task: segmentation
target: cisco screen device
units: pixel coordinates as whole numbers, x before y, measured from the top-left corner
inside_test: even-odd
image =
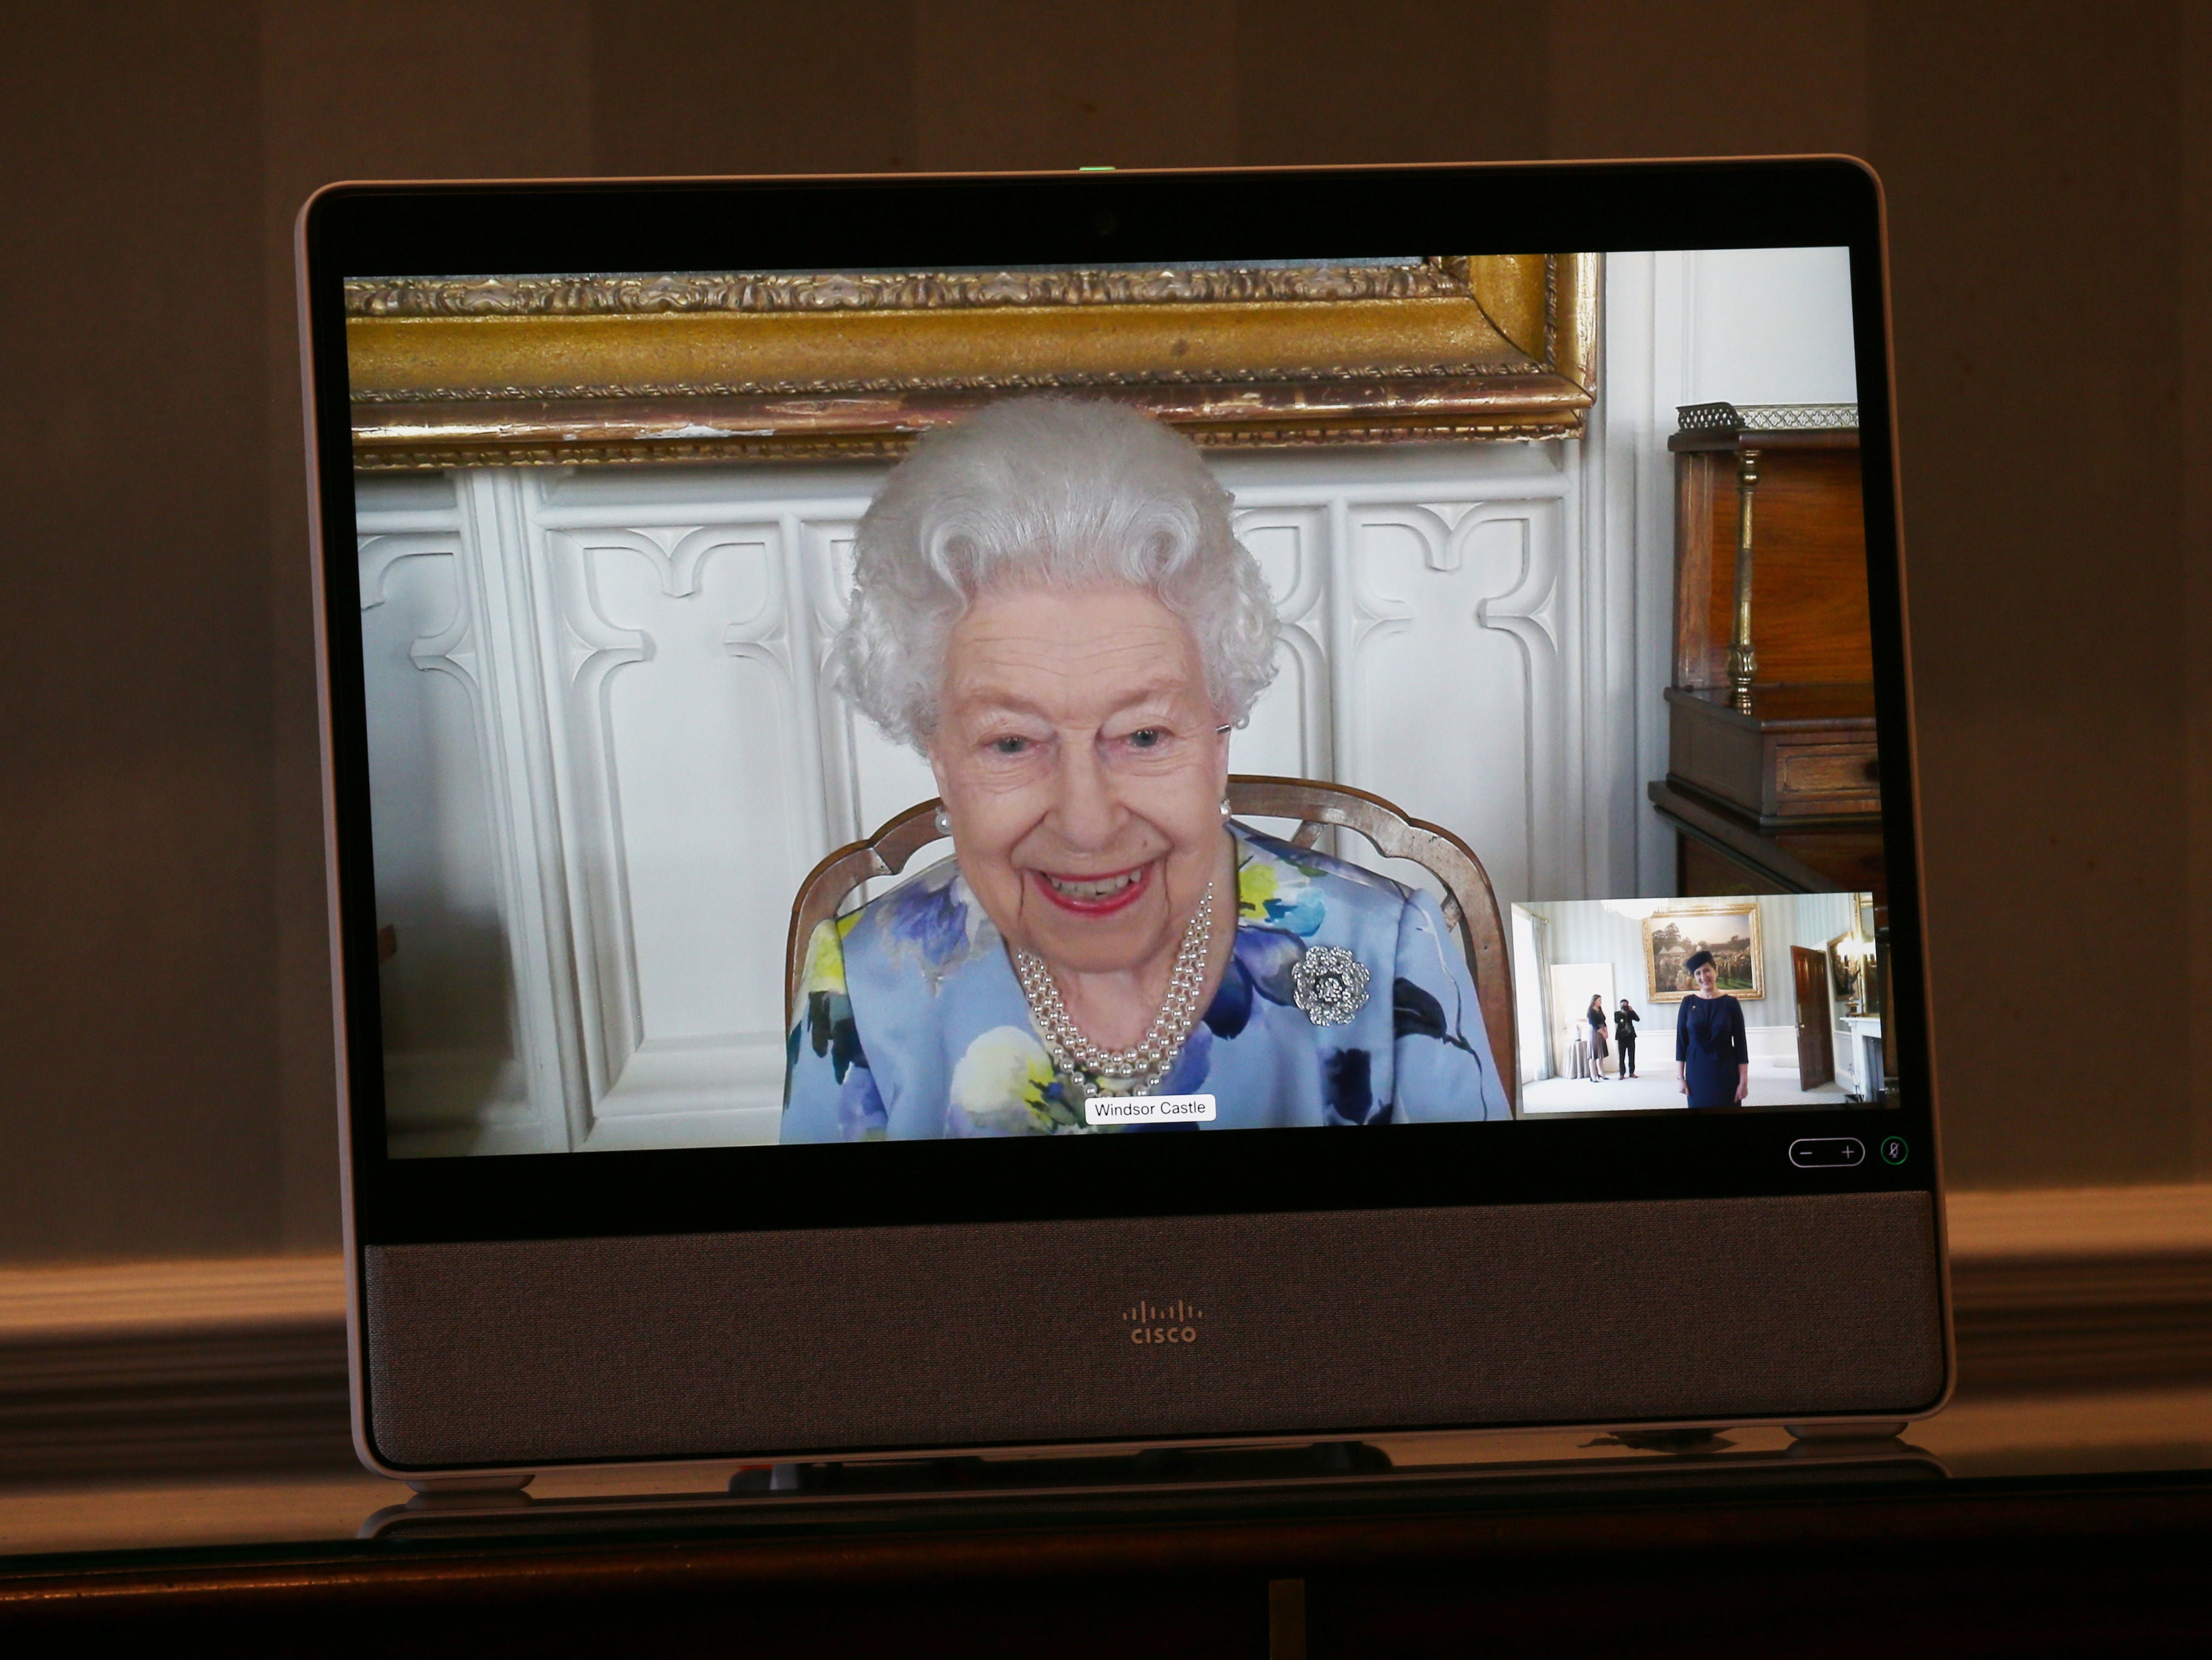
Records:
[[[1001,1447],[1329,1438],[1485,1426],[1895,1420],[1936,1410],[1951,1375],[1924,976],[1880,186],[1857,162],[1812,160],[1196,173],[331,186],[300,217],[358,1447],[371,1467],[413,1479],[496,1479],[565,1462],[872,1456]]]

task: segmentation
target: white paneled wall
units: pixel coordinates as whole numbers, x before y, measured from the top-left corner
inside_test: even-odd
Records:
[[[383,970],[389,1112],[398,1152],[421,1153],[695,1145],[773,1140],[783,1068],[782,952],[793,894],[820,856],[934,792],[927,765],[859,721],[824,679],[825,649],[843,615],[852,531],[882,472],[838,467],[474,469],[361,482],[358,522],[379,905],[398,949]],[[1235,770],[1334,777],[1458,830],[1485,860],[1502,902],[1665,891],[1672,854],[1643,802],[1672,578],[1664,442],[1689,313],[1668,313],[1664,265],[1724,256],[1657,255],[1613,262],[1607,400],[1587,441],[1326,451],[1218,459],[1245,541],[1265,567],[1285,623],[1281,674],[1231,748]]]

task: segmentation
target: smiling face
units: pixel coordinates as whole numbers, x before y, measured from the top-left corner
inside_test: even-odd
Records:
[[[1700,992],[1709,997],[1715,994],[1717,982],[1717,973],[1716,966],[1710,962],[1701,965],[1694,971],[1693,978]]]
[[[1200,651],[1188,627],[1152,594],[1130,586],[1109,585],[1071,592],[1026,587],[982,596],[951,633],[932,759],[962,872],[1000,933],[1060,970],[1084,975],[1140,970],[1171,958],[1206,886],[1224,868],[1225,837],[1218,808],[1226,779],[1226,740],[1206,693]],[[1217,894],[1217,914],[1235,896]]]

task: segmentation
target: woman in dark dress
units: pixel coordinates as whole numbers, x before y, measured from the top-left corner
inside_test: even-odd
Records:
[[[1735,998],[1717,992],[1717,973],[1712,952],[1701,950],[1690,956],[1683,966],[1695,982],[1696,991],[1684,997],[1678,1010],[1677,1035],[1678,1076],[1690,1110],[1726,1108],[1742,1103],[1748,1092],[1748,1047],[1741,1007]]]
[[[1622,1077],[1634,1077],[1637,1035],[1637,1025],[1641,1017],[1626,999],[1622,999],[1613,1016],[1615,1045],[1619,1058],[1619,1069]]]
[[[1591,1030],[1589,1043],[1591,1074],[1594,1080],[1603,1081],[1606,1076],[1603,1062],[1607,1056],[1606,1021],[1601,996],[1594,994],[1585,1015]]]

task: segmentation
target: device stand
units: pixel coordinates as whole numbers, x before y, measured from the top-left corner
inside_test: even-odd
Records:
[[[740,1468],[730,1480],[732,1493],[783,1493],[857,1496],[1080,1487],[1135,1487],[1166,1484],[1294,1481],[1386,1473],[1394,1468],[1387,1450],[1363,1441],[1331,1441],[1303,1446],[1201,1449],[1153,1449],[1130,1455],[988,1460],[978,1456],[871,1462],[788,1463]]]
[[[498,1472],[465,1475],[410,1477],[405,1483],[419,1495],[432,1497],[519,1494],[535,1480],[536,1472]]]

